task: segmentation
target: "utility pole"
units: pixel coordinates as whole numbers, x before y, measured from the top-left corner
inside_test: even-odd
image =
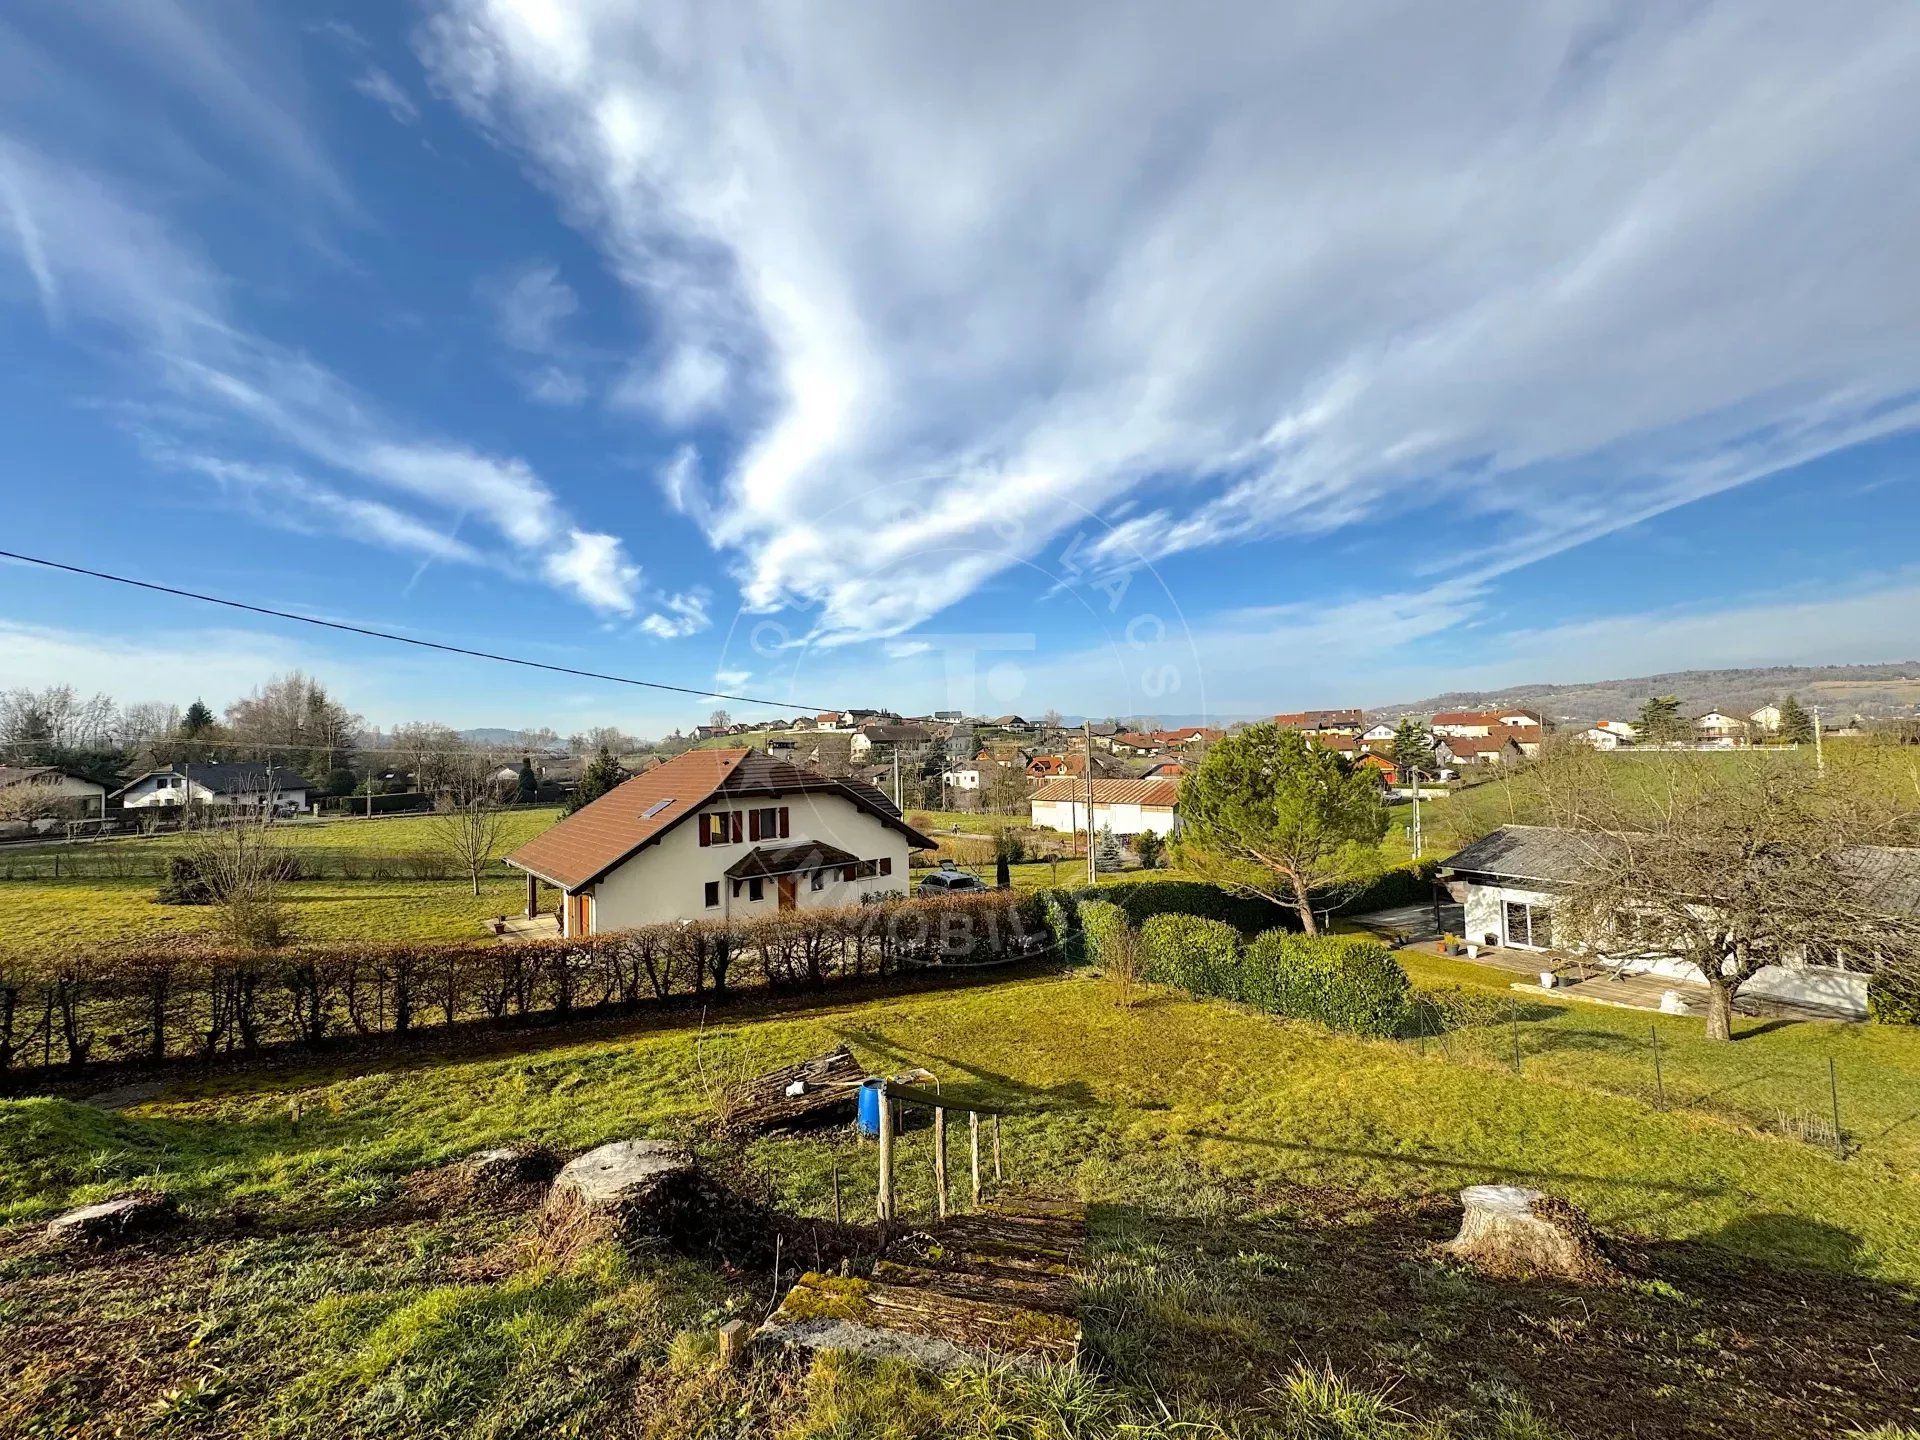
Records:
[[[1814,737],[1816,768],[1818,774],[1824,776],[1825,771],[1823,743],[1823,732],[1820,707],[1817,703],[1813,708]]]
[[[1420,812],[1420,771],[1415,767],[1411,772],[1413,791],[1412,802],[1411,855],[1414,860],[1420,859],[1422,854],[1422,836]]]
[[[1093,848],[1094,832],[1094,777],[1093,773],[1090,719],[1083,719],[1083,740],[1085,748],[1086,788],[1086,842],[1087,878],[1089,885],[1097,885],[1098,880]]]
[[[893,761],[894,801],[896,810],[903,810],[902,797],[899,747],[897,742],[893,747]]]

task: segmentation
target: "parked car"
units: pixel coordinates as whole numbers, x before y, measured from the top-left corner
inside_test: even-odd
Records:
[[[922,895],[936,895],[987,890],[988,886],[976,876],[966,871],[945,868],[931,872],[919,881],[918,893]]]

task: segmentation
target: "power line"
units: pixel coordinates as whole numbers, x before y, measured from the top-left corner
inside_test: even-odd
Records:
[[[1,558],[256,614],[427,649],[583,678],[710,699],[726,700],[783,709],[824,710],[828,707],[733,694],[574,668],[436,642],[199,593],[2,549]]]

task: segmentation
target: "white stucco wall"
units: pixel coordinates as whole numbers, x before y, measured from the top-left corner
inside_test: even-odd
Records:
[[[822,889],[814,891],[810,874],[797,875],[796,908],[808,909],[857,904],[866,894],[908,894],[907,864],[910,848],[906,837],[842,796],[800,792],[782,797],[718,800],[702,808],[700,814],[787,805],[790,831],[786,839],[698,845],[698,820],[685,821],[592,886],[594,933],[683,919],[754,918],[778,913],[778,884],[771,878],[764,882],[762,900],[751,902],[746,885],[736,897],[724,872],[754,848],[817,841],[848,851],[862,860],[891,860],[892,873],[842,880],[832,873]],[[721,883],[720,905],[711,909],[704,904],[704,885],[711,880]]]
[[[1148,807],[1137,804],[1112,804],[1096,802],[1093,807],[1095,831],[1108,827],[1117,836],[1129,836],[1151,830],[1164,836],[1171,834],[1175,827],[1175,811],[1170,807]],[[1065,833],[1085,829],[1087,807],[1084,800],[1072,801],[1031,801],[1031,818],[1033,826]]]

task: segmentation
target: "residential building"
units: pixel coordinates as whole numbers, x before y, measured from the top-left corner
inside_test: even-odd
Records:
[[[906,895],[909,851],[933,848],[935,843],[908,825],[884,793],[859,781],[838,779],[747,747],[687,751],[588,804],[506,857],[505,863],[528,874],[528,914],[536,913],[538,880],[562,890],[562,934],[579,937],[652,923],[707,918],[749,918],[801,909],[855,904],[871,894]]]
[[[1108,747],[1114,754],[1142,756],[1154,756],[1160,754],[1165,747],[1154,735],[1137,732],[1123,732],[1113,736]]]
[[[1186,774],[1189,766],[1179,761],[1161,761],[1146,769],[1142,778],[1163,779],[1178,779]]]
[[[1631,747],[1633,739],[1603,722],[1576,734],[1575,739],[1598,750],[1610,751]]]
[[[77,772],[57,766],[0,766],[0,791],[20,785],[35,785],[48,797],[59,803],[62,809],[82,810],[94,816],[104,816],[108,790],[106,786]]]
[[[1084,779],[1064,778],[1047,781],[1030,797],[1031,825],[1067,834],[1088,829],[1089,791],[1091,787],[1092,831],[1109,830],[1116,836],[1129,837],[1150,830],[1164,837],[1173,834],[1177,823],[1178,782],[1171,779]]]
[[[1391,742],[1397,734],[1397,727],[1384,721],[1373,725],[1361,732],[1360,738],[1364,741],[1372,742],[1376,741]]]
[[[1357,734],[1367,726],[1363,713],[1360,709],[1336,709],[1332,710],[1315,710],[1277,714],[1273,718],[1273,723],[1283,728],[1306,731],[1327,731]]]
[[[911,724],[869,724],[852,733],[851,754],[856,763],[865,762],[876,750],[879,757],[889,759],[897,752],[903,761],[924,754],[933,742],[927,729]]]
[[[1731,744],[1747,739],[1748,729],[1747,723],[1744,719],[1713,710],[1693,719],[1693,725],[1696,733],[1701,740]]]
[[[1782,717],[1780,707],[1775,704],[1769,703],[1752,712],[1747,719],[1754,729],[1769,734],[1775,734],[1779,731]]]
[[[1430,727],[1435,736],[1453,736],[1467,738],[1485,738],[1493,734],[1495,728],[1543,730],[1542,717],[1536,712],[1518,708],[1499,710],[1475,711],[1444,711],[1436,713],[1430,721]]]
[[[290,768],[262,762],[188,763],[145,772],[114,793],[125,809],[176,808],[190,800],[195,804],[254,811],[265,809],[281,814],[302,813],[309,809],[309,793],[314,787]]]
[[[1444,861],[1439,872],[1453,898],[1465,907],[1464,937],[1472,943],[1535,951],[1569,949],[1572,936],[1555,936],[1554,905],[1615,842],[1606,836],[1550,827],[1510,825],[1495,831]],[[1799,962],[1764,968],[1743,987],[1743,994],[1817,1006],[1855,1017],[1866,1014],[1866,976],[1840,964]],[[1855,877],[1863,895],[1899,914],[1920,915],[1920,850],[1860,846],[1847,854],[1845,868]],[[1624,970],[1692,980],[1701,978],[1695,965],[1678,957],[1638,956],[1609,957],[1603,951],[1594,956]]]
[[[1638,727],[1630,722],[1607,719],[1601,719],[1594,728],[1609,732],[1627,741],[1632,741],[1638,738]]]

